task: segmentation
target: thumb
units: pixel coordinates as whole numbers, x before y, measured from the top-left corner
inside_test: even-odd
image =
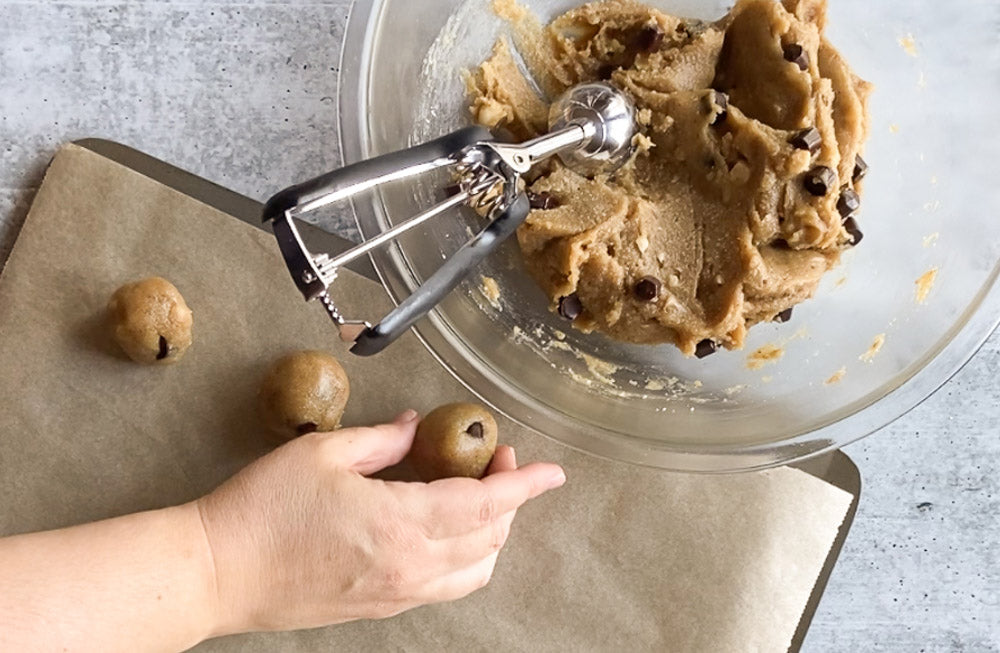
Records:
[[[410,450],[419,420],[419,416],[415,411],[409,410],[400,415],[390,424],[364,428],[347,429],[331,435],[331,444],[334,449],[334,458],[338,467],[345,468],[365,476],[372,474],[399,463]]]

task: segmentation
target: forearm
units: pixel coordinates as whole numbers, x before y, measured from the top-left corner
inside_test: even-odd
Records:
[[[190,505],[139,514],[58,531],[20,536],[0,540],[0,650],[145,651],[177,651],[186,649],[217,633],[219,621],[212,556],[196,505]]]

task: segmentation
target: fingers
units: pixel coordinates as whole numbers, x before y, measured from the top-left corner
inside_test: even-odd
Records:
[[[500,447],[488,471],[488,475],[517,470],[516,452],[513,447]],[[513,510],[501,516],[494,526],[487,527],[486,532],[495,534],[497,530],[502,533],[503,543],[498,546],[495,538],[487,541],[487,550],[498,550],[505,545],[510,533],[517,511]],[[473,538],[483,530],[473,533]]]
[[[550,490],[559,488],[566,483],[565,471],[558,465],[546,463],[534,463],[513,471],[503,471],[484,478],[482,482],[494,500],[495,510],[494,517],[505,514],[518,508],[528,501]],[[479,516],[483,516],[481,510]]]
[[[480,589],[486,587],[492,578],[497,561],[498,556],[495,554],[487,558],[465,568],[429,582],[423,588],[418,599],[421,604],[429,604],[454,601],[463,598]]]
[[[548,491],[562,486],[566,480],[565,474],[559,466],[545,463],[536,463],[514,470],[496,472],[479,481],[468,479],[449,479],[433,483],[426,487],[431,494],[428,498],[430,513],[427,520],[428,536],[434,539],[445,539],[467,534],[488,527],[505,515],[514,511],[528,501]]]
[[[369,475],[399,463],[404,458],[411,448],[419,418],[415,411],[407,411],[399,416],[393,423],[374,427],[347,429],[331,434],[327,443],[334,461],[338,467],[345,468],[362,475]]]
[[[509,446],[500,446],[497,449],[486,473],[488,475],[506,471],[513,471],[517,469],[516,457],[515,450]]]
[[[449,479],[429,484],[392,483],[382,486],[393,491],[404,513],[424,530],[420,535],[419,556],[424,562],[411,570],[414,575],[409,590],[392,613],[419,605],[457,600],[487,585],[492,577],[500,552],[507,543],[517,508],[527,501],[564,484],[567,477],[559,466],[550,464],[534,464],[518,469],[515,451],[509,447],[499,447],[489,468],[487,477],[480,481],[469,479]]]
[[[485,559],[498,554],[507,543],[516,511],[512,511],[485,527],[464,535],[444,540],[434,540],[430,542],[432,551],[436,551],[435,557],[440,561],[439,570],[463,569]]]

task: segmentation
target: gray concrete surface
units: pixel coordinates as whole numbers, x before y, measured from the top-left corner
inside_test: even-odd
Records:
[[[336,111],[337,57],[351,0],[135,1],[111,0],[0,0],[0,261],[6,256],[48,160],[62,142],[93,135],[121,141],[252,197],[263,198],[288,183],[328,169],[338,162]],[[863,470],[865,489],[857,521],[806,643],[806,652],[1000,652],[1000,337],[994,337],[972,363],[939,394],[885,431],[847,450]],[[345,219],[344,233],[354,231]]]

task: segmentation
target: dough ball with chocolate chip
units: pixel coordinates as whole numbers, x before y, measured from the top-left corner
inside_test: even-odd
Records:
[[[192,344],[193,314],[177,288],[165,279],[156,277],[124,285],[114,293],[108,305],[108,314],[115,339],[127,355],[136,362],[149,365],[173,364],[180,360]]]
[[[350,385],[348,377],[338,360],[325,352],[315,351],[304,351],[288,355],[276,361],[268,371],[259,392],[258,403],[261,417],[268,428],[283,439],[291,440],[299,436],[314,432],[329,432],[338,429],[350,396]]]
[[[464,403],[457,403],[439,407],[424,418],[419,425],[409,457],[411,463],[418,475],[426,482],[447,478],[464,477],[479,479],[483,477],[495,453],[498,433],[496,421],[489,411],[480,405]]]

